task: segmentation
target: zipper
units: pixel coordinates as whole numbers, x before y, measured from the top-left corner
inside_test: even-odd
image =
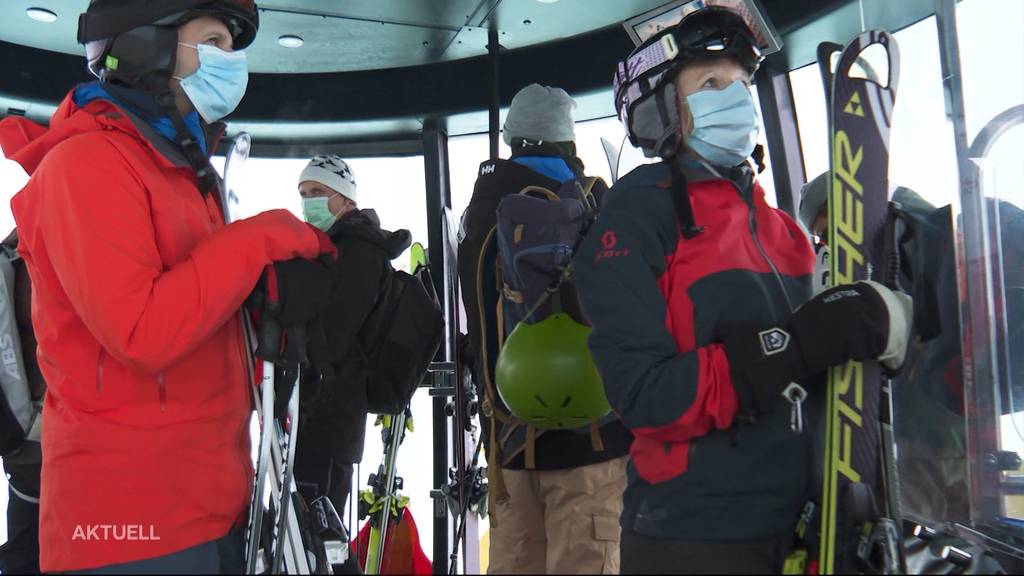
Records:
[[[159,394],[160,404],[160,408],[162,413],[166,413],[167,409],[166,387],[165,380],[165,376],[163,372],[159,372],[157,375],[157,381]]]
[[[758,238],[755,214],[755,208],[753,198],[747,201],[749,207],[748,216],[749,226],[753,241],[758,250],[770,268],[787,303],[790,313],[796,311],[777,267],[764,249]],[[734,185],[740,193],[742,198],[742,192]]]

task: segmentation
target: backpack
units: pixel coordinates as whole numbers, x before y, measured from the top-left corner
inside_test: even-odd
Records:
[[[557,312],[565,312],[580,324],[588,324],[580,308],[571,276],[571,263],[575,250],[596,215],[597,207],[592,191],[596,178],[570,180],[554,191],[538,186],[527,186],[518,193],[504,197],[497,206],[495,235],[498,249],[498,268],[502,301],[502,313],[499,317],[498,331],[501,338],[507,338],[519,322],[536,323]]]
[[[373,384],[367,387],[368,411],[379,414],[395,414],[401,412],[409,403],[441,344],[443,338],[444,324],[439,303],[424,269],[415,276],[402,271],[395,271],[389,264],[384,286],[375,306],[360,328],[358,337],[364,357],[364,365],[369,369],[368,380]]]
[[[22,338],[17,320],[17,302],[30,295],[19,293],[30,289],[26,270],[16,248],[16,235],[12,234],[0,247],[0,359],[2,366],[0,374],[0,456],[6,457],[17,451],[26,440],[40,441],[41,430],[41,399],[34,399],[30,373],[26,367],[22,347]]]
[[[554,191],[538,186],[527,186],[518,193],[504,196],[496,209],[496,224],[491,234],[497,245],[496,272],[501,295],[497,311],[498,351],[503,349],[505,340],[520,322],[534,324],[558,313],[564,313],[580,324],[589,324],[581,309],[573,282],[571,264],[575,251],[597,214],[597,203],[592,192],[598,178],[589,177],[567,181]],[[535,441],[544,431],[495,410],[491,426],[497,426],[495,419],[501,421],[501,437],[508,438],[520,432],[525,433],[524,454],[526,468],[535,467]],[[615,417],[610,416],[573,431],[590,435],[593,449],[598,452],[605,450],[598,428]],[[498,407],[498,395],[494,382],[485,376],[488,404]],[[499,433],[496,427],[491,433],[492,447],[497,448],[496,439]],[[504,458],[511,459],[516,454],[505,454]]]

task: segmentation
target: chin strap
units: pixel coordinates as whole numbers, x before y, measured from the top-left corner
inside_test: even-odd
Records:
[[[219,186],[217,174],[196,138],[187,127],[182,116],[178,110],[174,95],[168,87],[158,93],[155,98],[163,113],[169,117],[176,130],[176,141],[199,180],[199,188],[204,197],[212,191],[216,191]]]
[[[687,180],[680,165],[680,160],[677,156],[669,159],[671,174],[671,183],[674,207],[679,221],[680,231],[684,238],[691,239],[703,232],[704,228],[696,225],[689,193]]]

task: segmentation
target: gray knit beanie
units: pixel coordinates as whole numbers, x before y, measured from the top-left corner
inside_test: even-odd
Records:
[[[556,142],[570,142],[575,140],[573,110],[577,103],[561,88],[543,86],[539,84],[531,84],[518,92],[514,97],[503,128],[503,138],[506,144],[511,145],[513,137],[523,138],[533,141]]]

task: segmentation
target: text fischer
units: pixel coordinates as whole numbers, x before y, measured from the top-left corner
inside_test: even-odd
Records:
[[[858,180],[857,174],[863,160],[863,146],[858,146],[855,153],[848,134],[844,131],[838,131],[835,138],[833,163],[835,167],[832,187],[833,201],[838,208],[831,216],[837,219],[834,233],[835,259],[834,265],[836,284],[850,284],[861,276],[860,272],[864,266],[864,258],[862,250],[864,243],[864,219],[863,186]],[[852,428],[863,428],[863,365],[859,362],[852,361],[843,366],[833,368],[834,380],[835,408],[841,416],[837,432],[833,437],[833,446],[837,455],[836,470],[854,483],[860,482],[861,476],[853,467]]]

